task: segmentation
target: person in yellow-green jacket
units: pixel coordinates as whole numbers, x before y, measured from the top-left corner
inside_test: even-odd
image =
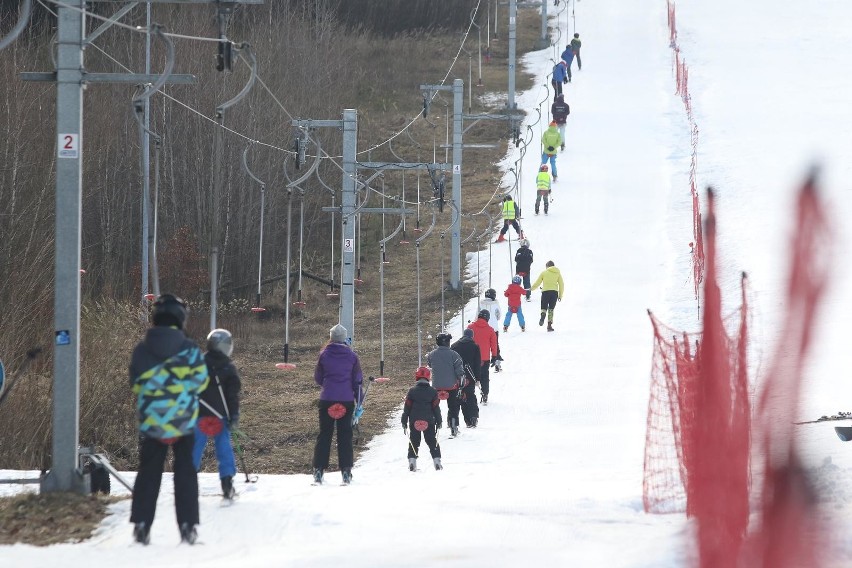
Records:
[[[541,302],[541,313],[539,323],[541,327],[544,323],[546,315],[548,322],[547,331],[555,331],[552,325],[555,306],[557,301],[561,301],[564,291],[564,282],[561,274],[559,270],[555,265],[553,261],[547,261],[545,270],[541,272],[531,287],[536,290],[540,285],[542,287]]]
[[[556,155],[563,142],[562,137],[559,132],[557,123],[553,120],[549,125],[548,129],[543,134],[541,140],[543,149],[541,161],[541,164],[545,164],[550,160],[550,167],[553,177],[553,181],[557,181]]]
[[[129,368],[130,383],[137,400],[140,439],[138,473],[134,484],[130,522],[134,524],[133,536],[137,542],[147,545],[150,541],[150,531],[154,518],[164,465],[170,446],[174,457],[173,471],[176,514],[182,541],[194,544],[197,537],[196,527],[199,523],[198,483],[196,470],[193,463],[194,430],[199,414],[199,394],[207,388],[209,380],[208,368],[199,346],[185,336],[184,331],[188,310],[185,302],[172,294],[162,294],[153,305],[152,326],[134,350]]]
[[[550,174],[548,172],[548,167],[546,164],[542,164],[536,178],[537,195],[536,198],[534,211],[537,216],[540,210],[540,204],[543,197],[544,205],[544,212],[546,216],[548,214],[551,188]]]
[[[499,243],[505,241],[505,236],[510,226],[514,227],[519,239],[525,238],[517,219],[520,218],[520,209],[513,200],[511,196],[507,195],[503,197],[502,210],[502,216],[504,221],[504,225],[500,232],[498,237],[495,242]]]

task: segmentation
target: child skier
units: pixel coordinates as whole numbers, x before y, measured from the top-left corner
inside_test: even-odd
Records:
[[[443,332],[436,335],[437,347],[426,356],[426,360],[431,370],[434,387],[440,394],[440,398],[447,400],[448,411],[447,416],[447,422],[451,429],[451,437],[457,436],[459,431],[459,422],[458,418],[461,405],[461,390],[465,385],[466,378],[462,360],[459,354],[449,348],[452,337],[449,333]]]
[[[530,245],[529,240],[525,238],[520,240],[520,246],[515,255],[515,273],[521,276],[523,280],[523,285],[526,292],[526,300],[529,301],[531,296],[531,287],[530,283],[531,265],[533,262],[533,253],[529,247]]]
[[[526,296],[526,290],[521,286],[522,278],[516,274],[513,278],[511,283],[504,292],[504,296],[508,297],[508,309],[503,324],[503,331],[507,333],[513,312],[517,314],[518,319],[522,332],[525,331],[525,322],[521,305],[521,297]]]
[[[239,396],[241,388],[241,380],[230,358],[233,351],[233,342],[231,333],[224,329],[214,329],[207,337],[207,352],[204,356],[210,378],[210,385],[202,394],[200,400],[200,418],[195,429],[195,441],[193,449],[193,463],[197,472],[200,468],[203,453],[209,437],[213,437],[220,480],[224,498],[231,501],[234,497],[233,477],[236,473],[235,460],[230,438],[231,431],[238,428],[240,411],[239,404]]]
[[[544,204],[544,212],[546,216],[548,214],[551,189],[551,180],[548,171],[548,167],[546,164],[542,164],[536,178],[536,183],[537,193],[534,210],[535,214],[538,215],[540,210],[540,204],[543,198]]]
[[[475,333],[473,338],[480,350],[480,354],[482,361],[480,372],[481,402],[487,405],[490,388],[489,365],[496,365],[502,360],[497,343],[496,333],[489,323],[490,315],[488,309],[483,309],[479,312],[477,320],[467,326],[471,330]]]
[[[428,367],[421,366],[416,370],[415,377],[416,383],[414,387],[410,388],[406,396],[401,420],[404,432],[410,427],[408,452],[409,470],[415,471],[421,440],[421,432],[429,449],[436,470],[442,470],[440,446],[437,441],[437,430],[442,427],[442,420],[438,391],[430,385],[431,372]]]
[[[521,215],[520,209],[513,200],[511,196],[507,195],[503,197],[502,216],[504,221],[504,225],[499,234],[495,242],[496,243],[505,241],[505,235],[508,231],[510,226],[514,227],[519,239],[525,237],[518,221]]]
[[[489,316],[487,320],[494,331],[495,335],[495,340],[497,344],[497,350],[499,353],[499,338],[500,322],[502,321],[500,304],[496,299],[496,290],[489,288],[485,293],[485,299],[480,302],[481,309],[489,311]],[[499,361],[495,367],[495,372],[501,372]]]
[[[171,294],[162,294],[153,305],[152,326],[133,352],[129,369],[130,383],[137,400],[140,439],[138,473],[134,483],[130,522],[134,524],[133,536],[137,542],[147,545],[150,541],[150,529],[154,519],[164,466],[170,446],[174,457],[173,470],[175,504],[181,540],[190,544],[196,542],[199,517],[197,473],[192,464],[193,434],[199,411],[199,395],[208,386],[208,370],[199,347],[183,334],[188,312],[186,302]]]

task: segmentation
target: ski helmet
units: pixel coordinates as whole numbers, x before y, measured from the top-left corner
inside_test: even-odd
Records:
[[[521,247],[529,247],[529,240],[525,238],[524,238],[519,241]]]
[[[207,335],[207,350],[220,352],[229,358],[233,351],[233,344],[232,335],[228,330],[222,329],[214,329]]]
[[[548,165],[546,164],[542,164],[540,167],[540,172],[548,172]]]
[[[521,276],[517,275],[515,275],[512,279],[512,283],[517,284],[521,284],[522,280]]]
[[[512,201],[512,197],[510,195],[506,195],[503,197],[503,201]]]
[[[179,329],[184,329],[188,314],[188,308],[185,302],[172,294],[162,294],[157,299],[153,305],[153,312],[152,321],[155,326],[175,326]]]
[[[431,371],[429,367],[421,366],[416,369],[415,375],[415,379],[418,380],[422,378],[428,380],[426,381],[431,381]]]
[[[496,299],[496,292],[493,288],[489,288],[485,293],[485,297],[494,300]]]
[[[482,309],[478,314],[478,318],[484,319],[487,322],[490,318],[490,314],[489,310],[485,309]]]
[[[436,344],[439,346],[449,346],[452,338],[451,334],[444,332],[436,334]]]

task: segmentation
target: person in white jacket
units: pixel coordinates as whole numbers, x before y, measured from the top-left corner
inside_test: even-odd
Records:
[[[485,299],[481,301],[481,309],[489,310],[490,316],[488,320],[489,324],[494,330],[497,337],[498,347],[499,352],[499,338],[500,326],[502,321],[500,304],[496,299],[496,290],[490,287],[485,293]],[[501,370],[500,361],[498,360],[494,365],[495,372],[500,372]]]

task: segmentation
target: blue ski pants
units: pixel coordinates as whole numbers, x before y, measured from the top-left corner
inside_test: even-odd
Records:
[[[521,305],[517,309],[517,316],[519,324],[523,327],[525,327],[525,321]],[[508,309],[505,316],[503,323],[504,327],[508,327],[511,321],[513,312],[509,309]]]
[[[552,154],[542,153],[541,164],[546,164],[549,160],[550,164],[550,172],[554,179],[557,177],[556,154]]]
[[[218,464],[219,478],[232,477],[236,474],[235,459],[230,438],[230,432],[227,424],[223,420],[222,430],[213,437],[215,448],[215,453]],[[196,426],[194,433],[195,440],[192,454],[193,464],[197,472],[200,468],[203,453],[209,437],[205,434]]]

